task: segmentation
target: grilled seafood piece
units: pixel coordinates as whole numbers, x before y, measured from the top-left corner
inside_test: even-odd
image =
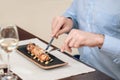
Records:
[[[29,43],[27,46],[28,53],[30,53],[32,57],[33,55],[35,60],[37,57],[38,61],[42,62],[46,62],[44,63],[47,64],[52,61],[51,57],[47,54],[46,53],[44,50],[37,45],[33,43]]]

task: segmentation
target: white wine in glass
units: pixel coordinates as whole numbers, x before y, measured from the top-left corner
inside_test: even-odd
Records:
[[[6,75],[5,73],[1,80],[17,80],[17,76],[14,75],[10,70],[10,62],[9,64],[10,60],[9,62],[10,55],[8,54],[12,53],[13,49],[14,51],[16,47],[17,47],[19,39],[18,34],[17,28],[16,25],[1,25],[0,28],[0,47],[7,53],[7,57],[8,63],[7,62],[8,67]]]

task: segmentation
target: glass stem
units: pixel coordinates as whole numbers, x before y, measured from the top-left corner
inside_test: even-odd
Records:
[[[8,67],[7,72],[8,76],[10,73],[10,56],[8,52],[7,56],[8,60],[7,67]]]

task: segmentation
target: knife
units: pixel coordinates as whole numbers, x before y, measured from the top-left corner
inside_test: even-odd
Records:
[[[47,51],[51,45],[54,39],[54,37],[52,37],[45,50]]]

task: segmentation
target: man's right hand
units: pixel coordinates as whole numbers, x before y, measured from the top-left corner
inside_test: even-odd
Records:
[[[73,23],[72,19],[67,18],[62,16],[58,16],[54,18],[52,22],[52,37],[58,38],[58,36],[64,33],[68,32],[72,29]]]

